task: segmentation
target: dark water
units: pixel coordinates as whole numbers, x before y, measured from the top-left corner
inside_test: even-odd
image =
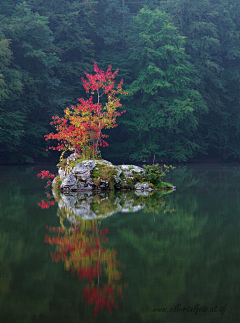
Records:
[[[147,197],[128,194],[93,196],[57,196],[59,206],[44,193],[43,182],[35,178],[41,168],[0,167],[1,194],[0,200],[0,323],[5,323],[118,322],[160,322],[164,323],[187,322],[240,322],[240,167],[233,165],[195,165],[177,168],[168,179],[178,187],[176,191],[163,196],[157,193]],[[100,220],[94,219],[94,214],[99,216]]]

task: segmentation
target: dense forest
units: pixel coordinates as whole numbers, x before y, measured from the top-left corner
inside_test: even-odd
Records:
[[[0,163],[21,163],[38,162],[51,154],[45,150],[48,144],[43,136],[53,130],[49,124],[53,115],[61,115],[65,107],[76,103],[76,99],[85,95],[81,79],[85,71],[92,72],[94,60],[103,71],[111,64],[114,69],[119,68],[119,79],[124,78],[124,87],[129,93],[128,97],[121,100],[126,113],[119,119],[119,127],[109,131],[111,145],[102,152],[104,158],[121,160],[150,161],[154,160],[172,162],[213,158],[220,161],[238,161],[240,156],[240,9],[239,0],[51,0],[1,0],[0,13]]]

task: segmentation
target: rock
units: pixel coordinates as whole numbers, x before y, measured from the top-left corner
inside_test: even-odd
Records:
[[[114,176],[115,186],[116,189],[121,189],[121,181],[122,183],[120,176],[122,174],[122,170],[117,166],[114,166],[117,171],[117,175]]]
[[[79,181],[78,180],[77,186],[78,190],[84,190],[85,186],[85,182]]]
[[[144,173],[144,169],[138,166],[134,165],[121,165],[118,167],[120,167],[122,171],[126,172],[135,173]]]
[[[137,183],[136,185],[135,183],[135,188],[136,190],[145,191],[151,191],[154,189],[147,183]]]
[[[122,171],[126,179],[131,179],[131,180],[136,182],[138,176],[141,177],[144,173],[145,172],[144,169],[138,166],[132,165],[122,165],[118,167],[122,170]]]
[[[79,180],[77,184],[78,190],[83,191],[89,190],[93,190],[93,186],[88,184],[88,183],[80,181]]]
[[[120,177],[121,173],[122,175],[122,169],[121,171],[120,167],[116,166],[113,167],[117,170],[117,174],[116,177]]]
[[[83,164],[78,164],[73,168],[72,173],[74,175],[78,178],[79,178],[84,181],[88,180],[91,176],[91,174],[89,168],[82,163]]]
[[[108,181],[101,180],[100,185],[99,184],[98,189],[105,190],[109,188],[109,184]]]
[[[59,172],[60,184],[60,190],[71,191],[91,191],[95,189],[100,190],[105,190],[114,189],[118,190],[123,189],[143,191],[151,191],[154,189],[147,183],[140,183],[143,179],[145,171],[143,168],[133,165],[126,165],[114,166],[111,162],[104,160],[80,160],[78,156],[72,154],[67,160],[68,164],[64,167],[59,167],[58,174]],[[58,190],[59,185],[55,185],[57,180],[53,180],[53,186]]]
[[[84,160],[82,164],[90,171],[91,171],[95,168],[96,164],[96,161],[92,160],[86,160],[85,162]]]
[[[73,191],[77,190],[77,181],[75,177],[71,174],[68,175],[64,178],[60,187],[60,190],[66,190]]]
[[[90,186],[94,186],[94,184],[92,179],[90,176],[90,178],[86,180],[86,184]]]

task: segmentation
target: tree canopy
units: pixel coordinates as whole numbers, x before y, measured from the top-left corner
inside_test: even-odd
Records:
[[[120,121],[118,130],[113,130],[112,139],[113,143],[104,154],[105,158],[145,160],[151,161],[154,155],[159,161],[185,161],[192,158],[213,157],[220,160],[239,160],[240,152],[240,45],[240,8],[237,0],[175,0],[163,1],[81,0],[53,1],[32,0],[18,1],[2,0],[0,8],[0,162],[11,163],[34,162],[49,154],[43,135],[50,131],[49,124],[52,115],[63,116],[63,111],[67,106],[76,105],[76,98],[85,95],[80,82],[85,70],[89,71],[95,60],[103,71],[112,63],[113,69],[119,68],[119,82],[123,77],[125,82],[124,88],[130,92],[129,98],[122,100],[123,107],[127,112]]]

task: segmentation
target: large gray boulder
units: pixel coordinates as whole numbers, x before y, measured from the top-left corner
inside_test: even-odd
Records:
[[[70,174],[66,176],[63,180],[60,187],[60,190],[67,191],[76,191],[77,189],[77,181],[75,177],[71,174]]]
[[[73,168],[72,173],[73,175],[79,179],[83,180],[81,181],[85,181],[87,180],[91,177],[91,173],[89,169],[86,165],[82,163],[83,164],[78,164]]]

